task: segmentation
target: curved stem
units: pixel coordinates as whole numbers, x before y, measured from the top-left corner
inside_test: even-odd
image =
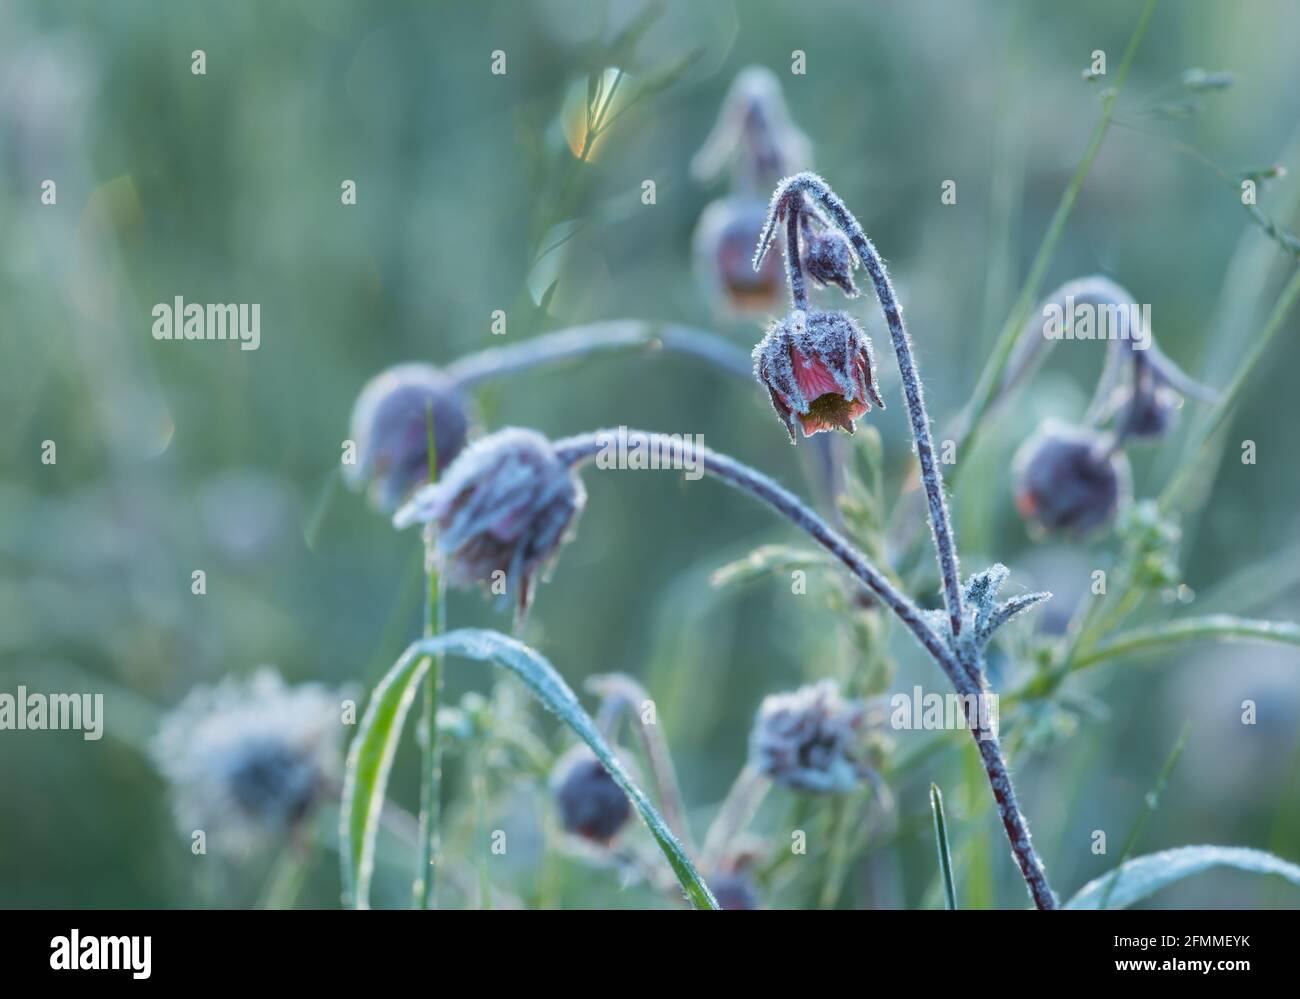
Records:
[[[445,372],[460,388],[466,388],[513,373],[584,357],[593,353],[628,351],[640,348],[669,350],[697,358],[739,378],[751,380],[753,376],[752,362],[748,353],[713,333],[688,327],[645,320],[626,319],[599,322],[538,336],[514,345],[491,348],[461,358],[445,368]]]
[[[799,231],[802,214],[802,198],[793,198],[787,212],[786,255],[787,270],[793,308],[797,311],[807,312],[809,308],[808,292],[799,254]]]
[[[883,261],[856,218],[823,180],[815,174],[805,172],[783,181],[774,198],[774,205],[785,199],[788,213],[793,216],[805,193],[824,209],[830,220],[849,240],[860,261],[872,278],[878,300],[887,322],[898,363],[918,459],[929,508],[929,515],[951,628],[954,636],[960,634],[962,623],[962,600],[956,547],[943,489],[943,482],[935,457],[928,414],[925,407],[922,388],[899,304]]]
[[[556,441],[554,447],[560,460],[575,468],[613,447],[618,439],[646,441],[649,448],[681,459],[759,499],[795,524],[827,550],[894,612],[941,668],[959,694],[981,696],[984,691],[947,644],[927,623],[921,610],[868,561],[865,556],[793,494],[756,470],[685,438],[619,428],[580,435]],[[1043,867],[1034,850],[995,733],[980,726],[972,698],[964,697],[969,726],[975,740],[1015,858],[1035,903],[1040,910],[1058,907]]]

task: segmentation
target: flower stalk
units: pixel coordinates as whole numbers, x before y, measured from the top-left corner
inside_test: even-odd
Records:
[[[848,569],[898,617],[942,669],[967,705],[969,723],[1014,856],[1036,906],[1041,909],[1057,909],[1057,902],[1031,842],[1027,824],[1019,808],[996,734],[980,725],[973,706],[984,691],[973,670],[952,649],[946,639],[935,632],[919,608],[865,558],[863,554],[792,493],[759,472],[727,456],[690,441],[671,441],[660,434],[626,431],[644,437],[651,448],[680,447],[696,466],[763,502],[804,531]],[[596,458],[618,431],[604,430],[555,441],[555,455],[572,469]]]

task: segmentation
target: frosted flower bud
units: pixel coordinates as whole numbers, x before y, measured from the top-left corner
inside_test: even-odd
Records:
[[[693,239],[693,254],[699,279],[715,302],[733,312],[743,315],[763,315],[780,311],[785,293],[785,280],[779,257],[774,254],[766,258],[757,272],[752,265],[753,246],[762,233],[767,211],[767,202],[754,197],[736,196],[709,203],[702,214]]]
[[[418,522],[430,525],[431,551],[447,583],[464,588],[482,582],[494,592],[515,595],[520,618],[527,612],[536,575],[556,556],[586,498],[582,482],[556,455],[550,440],[535,431],[508,427],[472,443],[450,465],[436,483],[425,486],[394,515],[394,525],[400,529]]]
[[[857,786],[866,775],[866,768],[860,756],[866,709],[864,702],[843,700],[834,681],[826,680],[790,692],[766,697],[760,706],[750,738],[749,755],[751,765],[776,783],[795,790],[810,792],[846,792]]]
[[[846,238],[836,231],[829,230],[816,234],[807,234],[803,254],[803,264],[808,274],[820,288],[834,284],[841,288],[848,297],[853,298],[859,294],[852,277],[852,271],[857,265],[856,256]],[[767,254],[765,261],[775,255]]]
[[[449,378],[430,364],[408,363],[392,367],[373,378],[361,391],[352,411],[350,435],[357,447],[356,463],[344,466],[345,478],[353,489],[367,488],[369,501],[378,511],[391,514],[416,487],[430,481],[428,448],[430,419],[432,423],[439,475],[464,447],[469,426],[468,405]]]
[[[593,753],[583,744],[569,750],[555,765],[551,779],[551,789],[557,806],[562,827],[568,832],[601,844],[608,844],[631,818],[631,804],[625,793]]]
[[[755,376],[768,391],[774,408],[794,443],[798,427],[806,437],[838,427],[853,434],[855,420],[871,410],[870,401],[883,409],[885,405],[877,389],[870,341],[852,317],[841,311],[796,312],[773,324],[753,352]]]
[[[1129,498],[1131,477],[1127,460],[1123,454],[1112,447],[1113,437],[1090,429],[1047,420],[1035,434],[1021,445],[1013,460],[1014,495],[1017,509],[1031,525],[1044,531],[1084,535],[1110,522]]]
[[[203,829],[209,845],[221,853],[242,854],[300,825],[321,800],[329,783],[337,777],[342,733],[339,694],[317,683],[290,687],[269,667],[247,679],[227,678],[216,686],[195,688],[163,721],[150,750],[159,772],[170,782],[178,828],[186,836]]]

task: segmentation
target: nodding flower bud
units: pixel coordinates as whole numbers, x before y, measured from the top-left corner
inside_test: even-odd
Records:
[[[456,456],[465,445],[469,422],[467,405],[451,379],[430,364],[409,363],[392,367],[373,378],[361,391],[352,411],[350,435],[356,446],[356,463],[344,466],[345,478],[354,490],[367,485],[369,502],[381,512],[391,514],[416,487],[429,481],[429,432],[431,424],[439,474]]]
[[[631,817],[631,805],[625,793],[594,754],[583,744],[569,750],[556,764],[552,773],[551,785],[562,827],[568,832],[601,844],[609,844]]]
[[[495,592],[516,594],[519,620],[527,613],[536,574],[554,558],[586,500],[581,480],[557,456],[550,441],[532,430],[506,428],[474,442],[453,461],[437,483],[425,486],[394,515],[394,526],[401,529],[419,521],[430,526],[432,552],[448,584],[464,587],[483,582]]]
[[[766,697],[761,705],[751,734],[749,752],[751,765],[774,782],[795,790],[820,793],[850,791],[868,775],[860,754],[867,709],[863,702],[843,700],[834,681],[825,680],[790,692]]]
[[[853,298],[859,294],[852,277],[852,272],[857,265],[857,259],[847,239],[836,231],[828,230],[815,234],[807,231],[804,239],[803,264],[808,274],[820,288],[834,284],[841,288],[848,297]],[[774,254],[768,254],[764,262]]]
[[[216,687],[197,687],[164,720],[150,749],[160,771],[171,783],[178,827],[187,837],[193,829],[205,829],[209,843],[223,853],[245,853],[300,824],[323,796],[327,784],[337,775],[342,727],[339,722],[339,695],[316,683],[289,688],[273,670],[263,669],[247,680],[229,678]]]
[[[773,253],[756,272],[751,263],[752,249],[763,229],[767,208],[765,201],[753,197],[737,196],[712,202],[702,214],[694,236],[694,259],[698,276],[716,302],[741,315],[767,314],[779,310],[784,296],[784,275],[779,257]]]
[[[1173,426],[1182,405],[1182,396],[1173,389],[1163,385],[1139,388],[1125,387],[1116,390],[1110,404],[1115,416],[1114,428],[1123,438],[1148,441],[1165,437]]]
[[[1084,535],[1111,521],[1121,506],[1129,500],[1131,478],[1127,459],[1114,445],[1114,437],[1087,428],[1067,425],[1055,420],[1047,420],[1035,434],[1021,445],[1013,461],[1014,492],[1017,509],[1032,526],[1043,531]]]
[[[804,438],[838,427],[853,434],[854,421],[872,409],[868,400],[885,409],[877,388],[870,341],[852,317],[841,311],[797,311],[774,323],[753,351],[755,377],[768,391],[775,411],[784,423],[793,443],[796,439],[796,429],[801,427]]]
[[[761,906],[757,889],[751,879],[742,873],[720,875],[710,880],[709,886],[722,910],[756,910]]]

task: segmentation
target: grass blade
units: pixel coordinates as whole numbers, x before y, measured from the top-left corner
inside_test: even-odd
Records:
[[[545,658],[519,641],[489,630],[461,629],[418,641],[409,646],[377,687],[349,751],[340,821],[344,883],[353,907],[366,908],[374,859],[374,842],[396,741],[430,657],[444,654],[497,664],[515,674],[546,707],[555,713],[588,745],[638,810],[695,908],[717,909],[717,902],[665,821],[628,774],[570,688]]]
[[[930,789],[930,799],[933,815],[939,863],[943,880],[945,909],[950,911],[958,909],[946,822],[941,791],[936,784],[932,783]]]
[[[1069,909],[1097,909],[1109,882],[1116,881],[1109,900],[1111,908],[1125,908],[1145,899],[1164,887],[1211,868],[1226,866],[1253,873],[1279,875],[1300,888],[1300,867],[1264,851],[1241,847],[1203,846],[1185,846],[1135,858],[1090,882],[1065,905]]]

